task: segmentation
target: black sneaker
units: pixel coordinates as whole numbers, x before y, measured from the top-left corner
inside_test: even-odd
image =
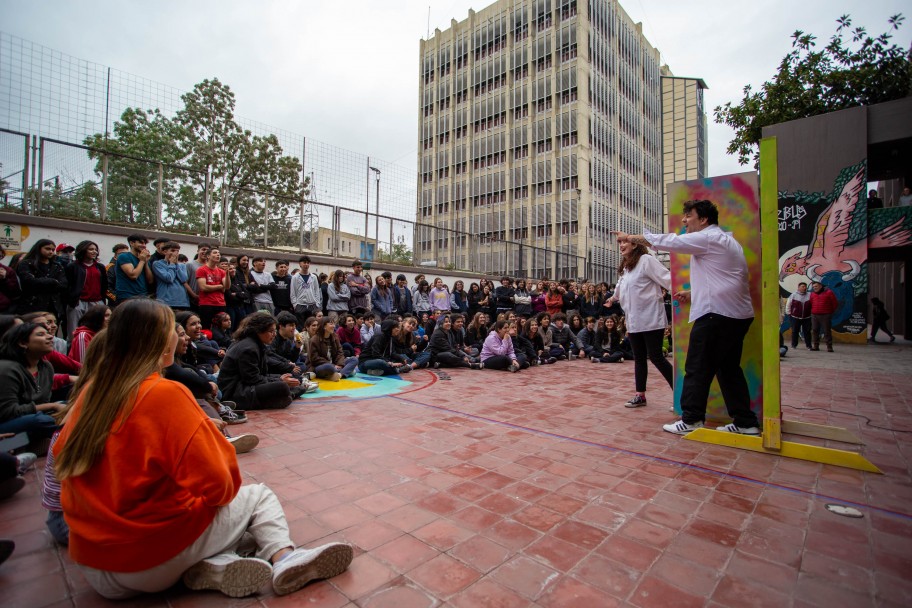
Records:
[[[647,405],[647,401],[645,397],[641,395],[636,395],[625,404],[625,408],[635,408],[642,407]]]

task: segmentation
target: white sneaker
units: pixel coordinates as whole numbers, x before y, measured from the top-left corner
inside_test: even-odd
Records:
[[[295,550],[273,566],[273,587],[277,595],[287,595],[301,588],[313,580],[330,578],[342,573],[347,569],[353,558],[353,550],[350,544],[339,543],[332,543],[311,549],[299,548]]]
[[[32,468],[37,459],[37,455],[29,452],[24,452],[15,456],[18,462],[18,473],[21,475]]]
[[[759,436],[761,433],[759,427],[739,427],[732,423],[716,428],[715,430],[724,432],[755,436]]]
[[[237,555],[227,554],[221,554],[202,560],[183,573],[183,582],[188,588],[194,590],[216,590],[230,597],[243,597],[256,593],[270,578],[273,574],[273,567],[269,562],[258,558],[244,558]]]
[[[305,388],[304,393],[306,394],[316,392],[319,388],[319,384],[315,382],[309,381],[305,381],[304,386]]]
[[[247,453],[253,449],[258,445],[259,440],[257,436],[252,434],[246,434],[228,438],[227,439],[233,446],[237,454]]]
[[[692,424],[688,424],[680,420],[672,424],[663,425],[663,430],[675,434],[684,435],[704,426],[703,422],[697,422]]]

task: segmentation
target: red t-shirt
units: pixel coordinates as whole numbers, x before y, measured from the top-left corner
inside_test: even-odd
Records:
[[[201,278],[206,280],[206,285],[222,285],[226,274],[221,268],[217,267],[210,269],[206,264],[197,269],[196,274],[197,279]],[[199,291],[199,305],[206,306],[219,306],[224,307],[226,304],[224,291],[204,292],[201,288]]]
[[[84,265],[86,271],[84,285],[79,297],[80,301],[95,302],[103,299],[104,295],[101,291],[101,274],[94,262],[90,265]]]

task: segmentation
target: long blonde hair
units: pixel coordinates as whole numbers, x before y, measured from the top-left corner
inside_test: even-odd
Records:
[[[153,300],[133,298],[115,308],[107,328],[99,332],[89,344],[80,375],[72,390],[67,411],[78,401],[82,403],[81,412],[55,462],[56,475],[60,480],[78,476],[90,470],[102,453],[115,421],[119,418],[123,425],[134,404],[140,384],[150,375],[161,370],[161,357],[169,347],[174,333],[174,315],[170,308]]]

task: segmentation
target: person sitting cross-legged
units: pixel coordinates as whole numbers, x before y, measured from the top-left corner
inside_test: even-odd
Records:
[[[323,317],[318,321],[316,334],[310,340],[307,359],[308,371],[313,372],[317,378],[336,381],[353,376],[359,362],[357,357],[345,357],[341,344],[335,330],[335,324],[331,317]]]
[[[235,402],[241,409],[248,410],[286,408],[306,390],[290,372],[281,375],[269,374],[267,346],[273,342],[277,333],[276,320],[271,314],[265,311],[259,311],[244,318],[234,336],[236,342],[227,350],[218,378],[218,386],[221,390],[223,399]]]
[[[346,570],[353,557],[352,546],[335,542],[312,549],[294,548],[281,504],[273,492],[263,484],[243,486],[235,452],[183,385],[163,379],[159,371],[170,365],[177,341],[172,310],[156,301],[136,298],[117,306],[108,328],[92,341],[60,434],[53,449],[62,505],[69,528],[69,557],[78,564],[89,585],[107,599],[123,599],[164,590],[182,579],[191,590],[214,589],[234,598],[251,595],[270,582],[278,595],[290,594],[315,579],[332,577]],[[250,544],[254,557],[238,555]]]

